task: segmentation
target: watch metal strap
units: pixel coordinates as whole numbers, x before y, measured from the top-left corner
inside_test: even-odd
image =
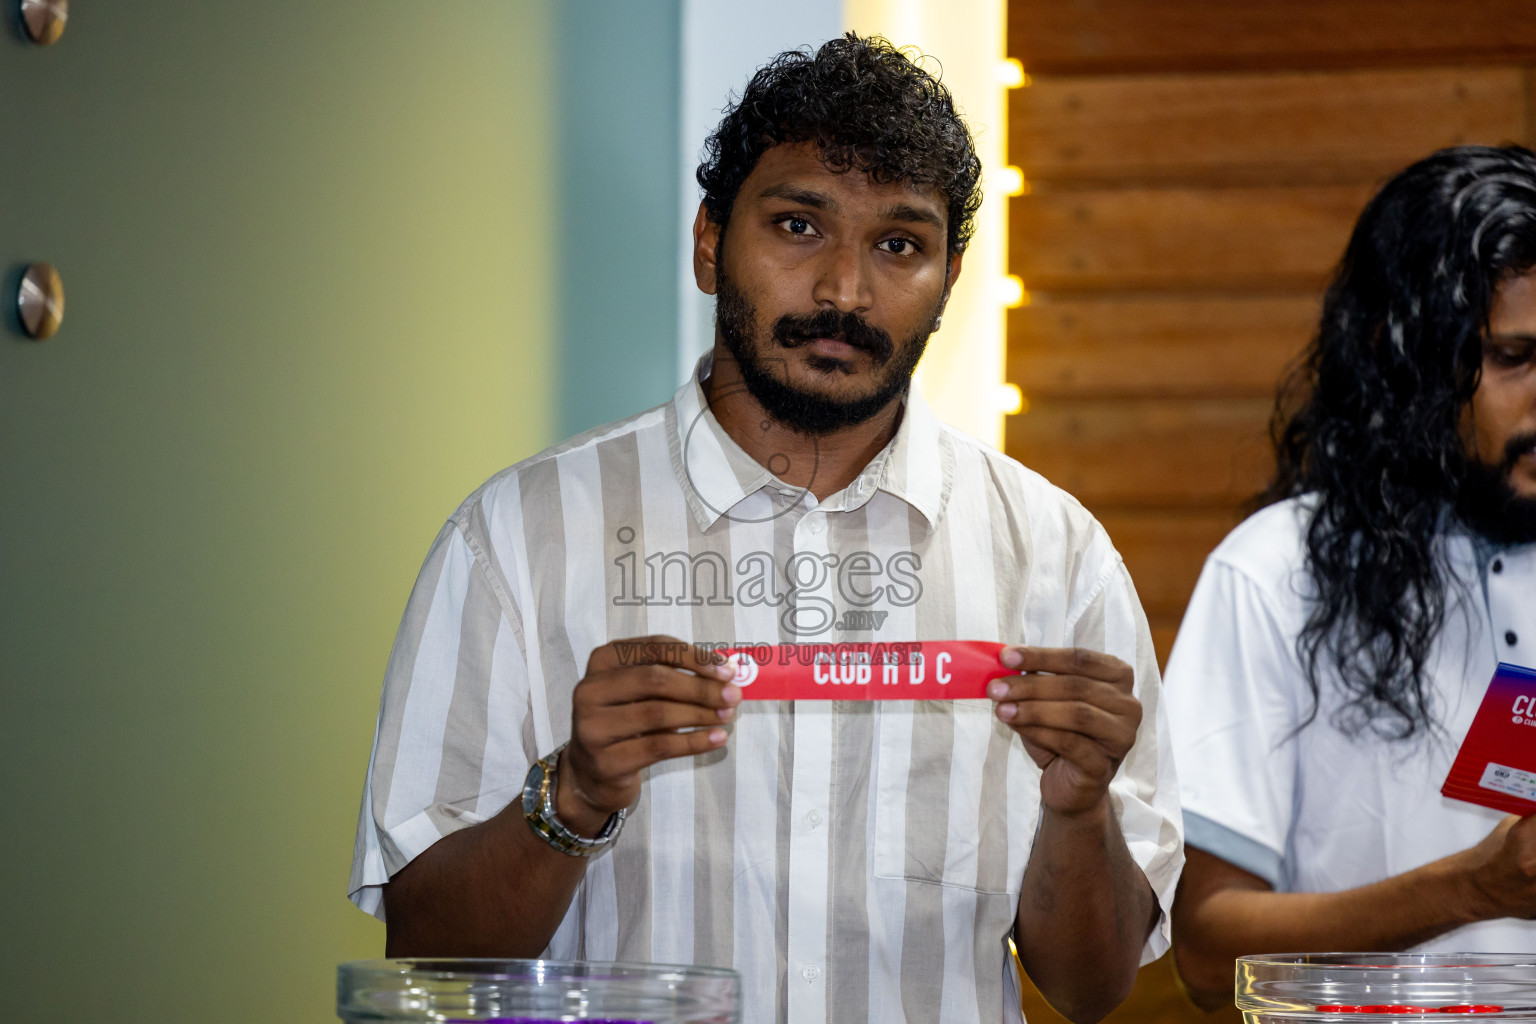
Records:
[[[601,851],[613,843],[619,832],[628,810],[621,809],[610,816],[597,836],[589,838],[573,832],[557,816],[554,804],[559,759],[565,748],[563,744],[534,765],[525,784],[523,796],[523,811],[530,828],[548,844],[567,855],[586,857]]]

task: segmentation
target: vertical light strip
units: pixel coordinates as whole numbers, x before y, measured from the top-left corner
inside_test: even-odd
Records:
[[[1028,299],[1007,275],[1007,202],[1023,185],[1006,169],[1007,133],[1006,82],[999,70],[1006,56],[1006,0],[844,0],[844,25],[863,34],[881,34],[900,46],[913,45],[940,62],[943,77],[977,139],[987,193],[959,280],[952,295],[941,330],[934,336],[918,372],[924,395],[941,419],[996,447],[1002,447],[1004,414],[1018,408],[1018,391],[1005,384],[1006,345],[1006,308]]]

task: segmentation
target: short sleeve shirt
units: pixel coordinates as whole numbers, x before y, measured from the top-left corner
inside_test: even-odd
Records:
[[[753,461],[714,421],[698,384],[708,365],[666,405],[579,437],[500,473],[464,502],[434,543],[409,602],[389,664],[360,820],[350,893],[359,906],[379,914],[386,880],[443,835],[493,816],[518,797],[529,764],[569,738],[572,690],[597,646],[650,633],[719,644],[964,639],[1096,648],[1132,664],[1145,719],[1110,793],[1130,850],[1166,909],[1182,862],[1180,822],[1150,634],[1125,568],[1100,526],[1071,498],[1004,456],[938,423],[914,391],[893,440],[850,485],[820,501]],[[730,965],[742,972],[747,1022],[958,1021],[1020,1019],[1006,947],[1039,814],[1039,771],[987,701],[746,702],[723,750],[652,766],[617,843],[593,859],[547,952],[550,957]],[[1148,960],[1168,947],[1166,913],[1144,949]]]
[[[1446,616],[1429,662],[1430,702],[1444,732],[1401,741],[1347,735],[1335,725],[1340,698],[1325,676],[1316,718],[1298,732],[1314,706],[1295,646],[1307,615],[1310,584],[1304,565],[1304,533],[1311,513],[1307,500],[1295,499],[1266,508],[1242,524],[1209,556],[1167,664],[1166,685],[1188,842],[1264,879],[1279,891],[1334,892],[1375,882],[1473,846],[1504,817],[1500,812],[1442,797],[1440,789],[1499,661],[1536,665],[1536,545],[1494,552],[1460,532],[1440,536],[1456,578],[1448,590]],[[1419,947],[1450,951],[1536,952],[1536,922],[1504,919],[1458,928]]]

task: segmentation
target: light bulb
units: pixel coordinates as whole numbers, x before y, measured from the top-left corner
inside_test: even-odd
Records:
[[[996,67],[996,77],[999,84],[1006,88],[1016,88],[1028,84],[1028,77],[1025,73],[1021,62],[1013,58],[1009,58],[999,62]]]
[[[999,279],[998,290],[999,301],[1007,308],[1016,308],[1028,305],[1030,301],[1030,297],[1025,287],[1022,279],[1014,275],[1008,275]]]
[[[1006,166],[997,171],[997,186],[1004,195],[1011,196],[1027,195],[1030,191],[1030,187],[1021,169],[1015,166]]]
[[[998,409],[1006,415],[1013,415],[1023,413],[1027,408],[1028,404],[1017,384],[1005,383],[996,386],[995,399]]]

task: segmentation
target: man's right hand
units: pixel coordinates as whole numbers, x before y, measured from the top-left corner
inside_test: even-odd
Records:
[[[571,739],[561,758],[557,776],[556,813],[564,824],[581,835],[596,836],[612,813],[632,805],[639,795],[642,769],[661,761],[704,753],[722,746],[728,737],[725,728],[741,699],[741,690],[730,683],[736,673],[721,655],[666,635],[618,640],[596,649],[589,659],[585,674],[573,690]]]
[[[1486,838],[1466,852],[1468,863],[1468,876],[1473,893],[1474,913],[1481,920],[1505,917],[1536,919],[1536,813],[1525,817],[1507,816]]]
[[[614,642],[592,652],[584,678],[573,688],[572,735],[557,769],[556,814],[569,829],[588,836],[596,835],[613,812],[631,805],[638,796],[642,769],[659,761],[706,752],[722,746],[741,691],[729,682],[735,674],[719,655],[663,635]],[[387,956],[537,957],[555,933],[586,870],[587,859],[556,852],[528,827],[518,799],[490,819],[453,832],[433,844],[393,876],[383,892],[388,921]]]

